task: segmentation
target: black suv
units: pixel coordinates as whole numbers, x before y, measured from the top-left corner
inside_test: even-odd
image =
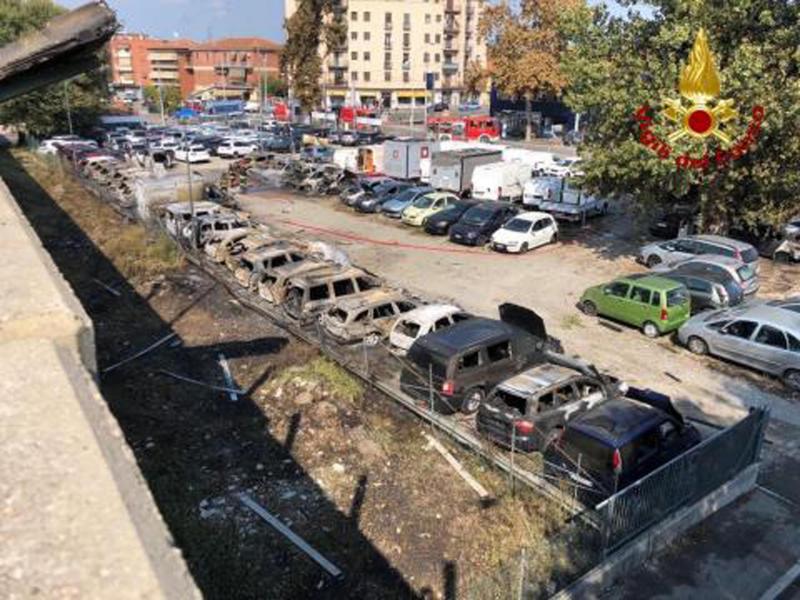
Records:
[[[433,380],[433,410],[445,414],[457,412],[472,413],[476,411],[494,385],[534,364],[544,362],[544,352],[547,339],[543,321],[535,312],[513,305],[505,304],[500,307],[501,320],[474,318],[420,337],[410,348],[400,379],[401,389],[410,396],[425,402],[430,402],[429,379]]]
[[[481,203],[468,209],[458,222],[450,228],[449,241],[469,245],[484,245],[490,238],[494,232],[519,212],[517,208],[507,203],[489,201]]]
[[[630,387],[625,398],[614,399],[599,405],[568,423],[559,439],[545,450],[546,469],[554,476],[563,476],[564,472],[578,485],[584,502],[595,504],[633,483],[700,442],[701,436],[695,427],[687,423],[672,404],[669,397],[651,390]]]

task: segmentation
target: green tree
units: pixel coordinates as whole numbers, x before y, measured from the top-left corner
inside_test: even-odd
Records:
[[[180,88],[177,86],[161,86],[161,96],[159,96],[159,90],[157,85],[148,85],[143,88],[144,99],[148,109],[152,112],[160,113],[161,109],[161,102],[163,97],[164,111],[166,115],[172,114],[182,106],[182,100]]]
[[[98,115],[107,110],[109,97],[107,80],[102,72],[97,71],[73,78],[66,85],[61,82],[0,104],[0,123],[14,125],[37,136],[44,136],[68,130],[67,99],[70,110],[73,128],[77,132],[85,132],[96,124]],[[9,43],[29,32],[42,27],[46,22],[65,10],[48,0],[0,0],[0,46]]]
[[[680,0],[655,0],[653,17],[645,18],[631,8],[624,18],[614,17],[601,8],[573,12],[562,24],[570,42],[562,67],[571,83],[564,97],[570,108],[589,117],[589,133],[582,149],[586,184],[603,192],[629,195],[646,208],[674,203],[678,199],[694,199],[700,203],[702,229],[723,232],[730,226],[777,225],[797,209],[800,188],[800,56],[800,5],[786,0],[732,0],[722,3]],[[668,136],[681,125],[670,120],[667,101],[681,100],[686,108],[691,103],[679,95],[678,82],[696,42],[699,30],[705,29],[721,89],[717,99],[731,99],[738,114],[720,128],[735,141],[745,135],[754,105],[764,106],[765,118],[755,145],[742,157],[718,166],[713,158],[717,150],[726,150],[726,144],[712,136],[701,140],[688,136],[669,142]],[[653,119],[651,133],[671,145],[670,156],[665,160],[639,142],[641,131],[633,114],[647,104]],[[675,159],[683,154],[700,158],[707,153],[711,159],[706,169],[678,168]]]
[[[531,103],[537,98],[558,96],[567,83],[567,79],[560,66],[560,57],[566,44],[560,26],[561,20],[581,6],[579,0],[520,0],[513,2],[502,0],[499,4],[486,7],[480,22],[480,35],[486,40],[489,70],[492,82],[503,95],[525,99],[527,117],[526,140],[531,138]]]
[[[473,98],[478,96],[486,90],[488,82],[488,74],[486,68],[478,62],[473,60],[467,64],[464,74],[463,81],[465,91],[469,96]]]

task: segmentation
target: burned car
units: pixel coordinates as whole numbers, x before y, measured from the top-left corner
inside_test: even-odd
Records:
[[[426,403],[432,402],[434,411],[449,414],[459,411],[469,414],[477,411],[491,389],[500,382],[536,364],[545,362],[545,352],[550,345],[543,321],[535,312],[516,305],[506,303],[499,307],[501,319],[473,318],[421,337],[413,344],[407,354],[408,361],[404,366],[400,379],[401,389],[410,396]],[[431,384],[434,392],[431,400]]]
[[[303,275],[296,276],[287,281],[285,298],[282,305],[286,314],[291,318],[302,322],[306,322],[325,310],[338,300],[344,297],[358,295],[382,287],[382,280],[358,268],[335,265],[329,265],[327,269],[312,271]]]
[[[234,278],[243,286],[255,290],[262,274],[271,269],[275,269],[289,263],[297,263],[305,260],[307,255],[286,243],[273,245],[259,248],[247,252],[240,256],[237,266],[234,270]]]
[[[361,295],[353,295],[337,302],[321,316],[320,321],[326,335],[341,343],[353,343],[363,341],[370,345],[375,345],[387,336],[394,324],[400,316],[413,310],[418,307],[418,303],[402,292],[377,289]]]
[[[279,267],[268,269],[259,275],[257,283],[258,294],[267,301],[274,304],[281,304],[285,299],[287,288],[287,284],[291,279],[305,274],[329,269],[333,263],[308,258],[301,261],[289,263]]]
[[[252,226],[248,220],[234,213],[223,212],[203,217],[197,220],[193,228],[190,224],[183,233],[187,233],[193,246],[197,248],[205,248],[205,246],[213,241],[218,242],[233,235],[249,230]]]
[[[597,405],[624,392],[627,386],[596,371],[594,367],[576,359],[558,357],[558,364],[552,361],[555,357],[549,357],[550,362],[537,365],[502,382],[493,389],[479,408],[476,422],[478,431],[502,446],[524,452],[540,451],[559,436],[567,422]]]
[[[257,230],[240,238],[238,236],[227,243],[220,249],[223,255],[222,260],[229,271],[234,271],[238,266],[239,257],[250,251],[267,246],[273,245],[280,242],[264,231]]]
[[[344,177],[344,172],[339,166],[331,164],[324,164],[316,167],[298,186],[298,191],[311,195],[321,195],[338,194]]]

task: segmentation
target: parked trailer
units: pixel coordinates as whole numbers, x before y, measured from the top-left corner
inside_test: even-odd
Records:
[[[608,200],[588,193],[576,187],[570,185],[568,180],[565,180],[561,194],[553,201],[540,202],[540,210],[551,213],[556,219],[575,222],[584,222],[588,217],[607,214],[609,207]]]
[[[483,201],[492,200],[501,200],[514,202],[523,200],[523,187],[531,178],[533,169],[530,165],[515,161],[513,162],[499,162],[476,166],[472,178],[472,197]]]
[[[383,145],[383,173],[388,176],[400,179],[420,179],[422,175],[421,164],[422,160],[430,158],[431,153],[439,150],[439,144],[435,141],[407,139],[387,140]]]
[[[494,150],[469,149],[446,152],[434,152],[432,157],[431,166],[430,185],[436,189],[444,191],[450,191],[460,194],[468,194],[472,188],[472,178],[474,170],[478,166],[502,161],[502,150]]]

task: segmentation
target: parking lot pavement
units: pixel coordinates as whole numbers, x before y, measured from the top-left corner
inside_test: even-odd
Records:
[[[415,293],[456,303],[468,310],[490,316],[497,315],[497,305],[508,300],[534,309],[543,316],[551,334],[561,339],[568,353],[579,355],[635,385],[648,386],[673,396],[679,407],[691,416],[721,423],[733,422],[749,406],[770,405],[775,418],[800,426],[800,405],[779,382],[712,359],[694,356],[665,337],[654,342],[628,326],[619,326],[582,315],[574,306],[585,288],[640,269],[630,253],[638,244],[630,241],[632,220],[622,215],[594,221],[588,229],[570,228],[562,230],[565,242],[541,248],[522,256],[501,255],[484,249],[459,246],[378,216],[356,214],[333,198],[309,198],[276,189],[240,197],[242,208],[260,220],[289,235],[303,235],[336,243],[346,250],[354,262]]]

